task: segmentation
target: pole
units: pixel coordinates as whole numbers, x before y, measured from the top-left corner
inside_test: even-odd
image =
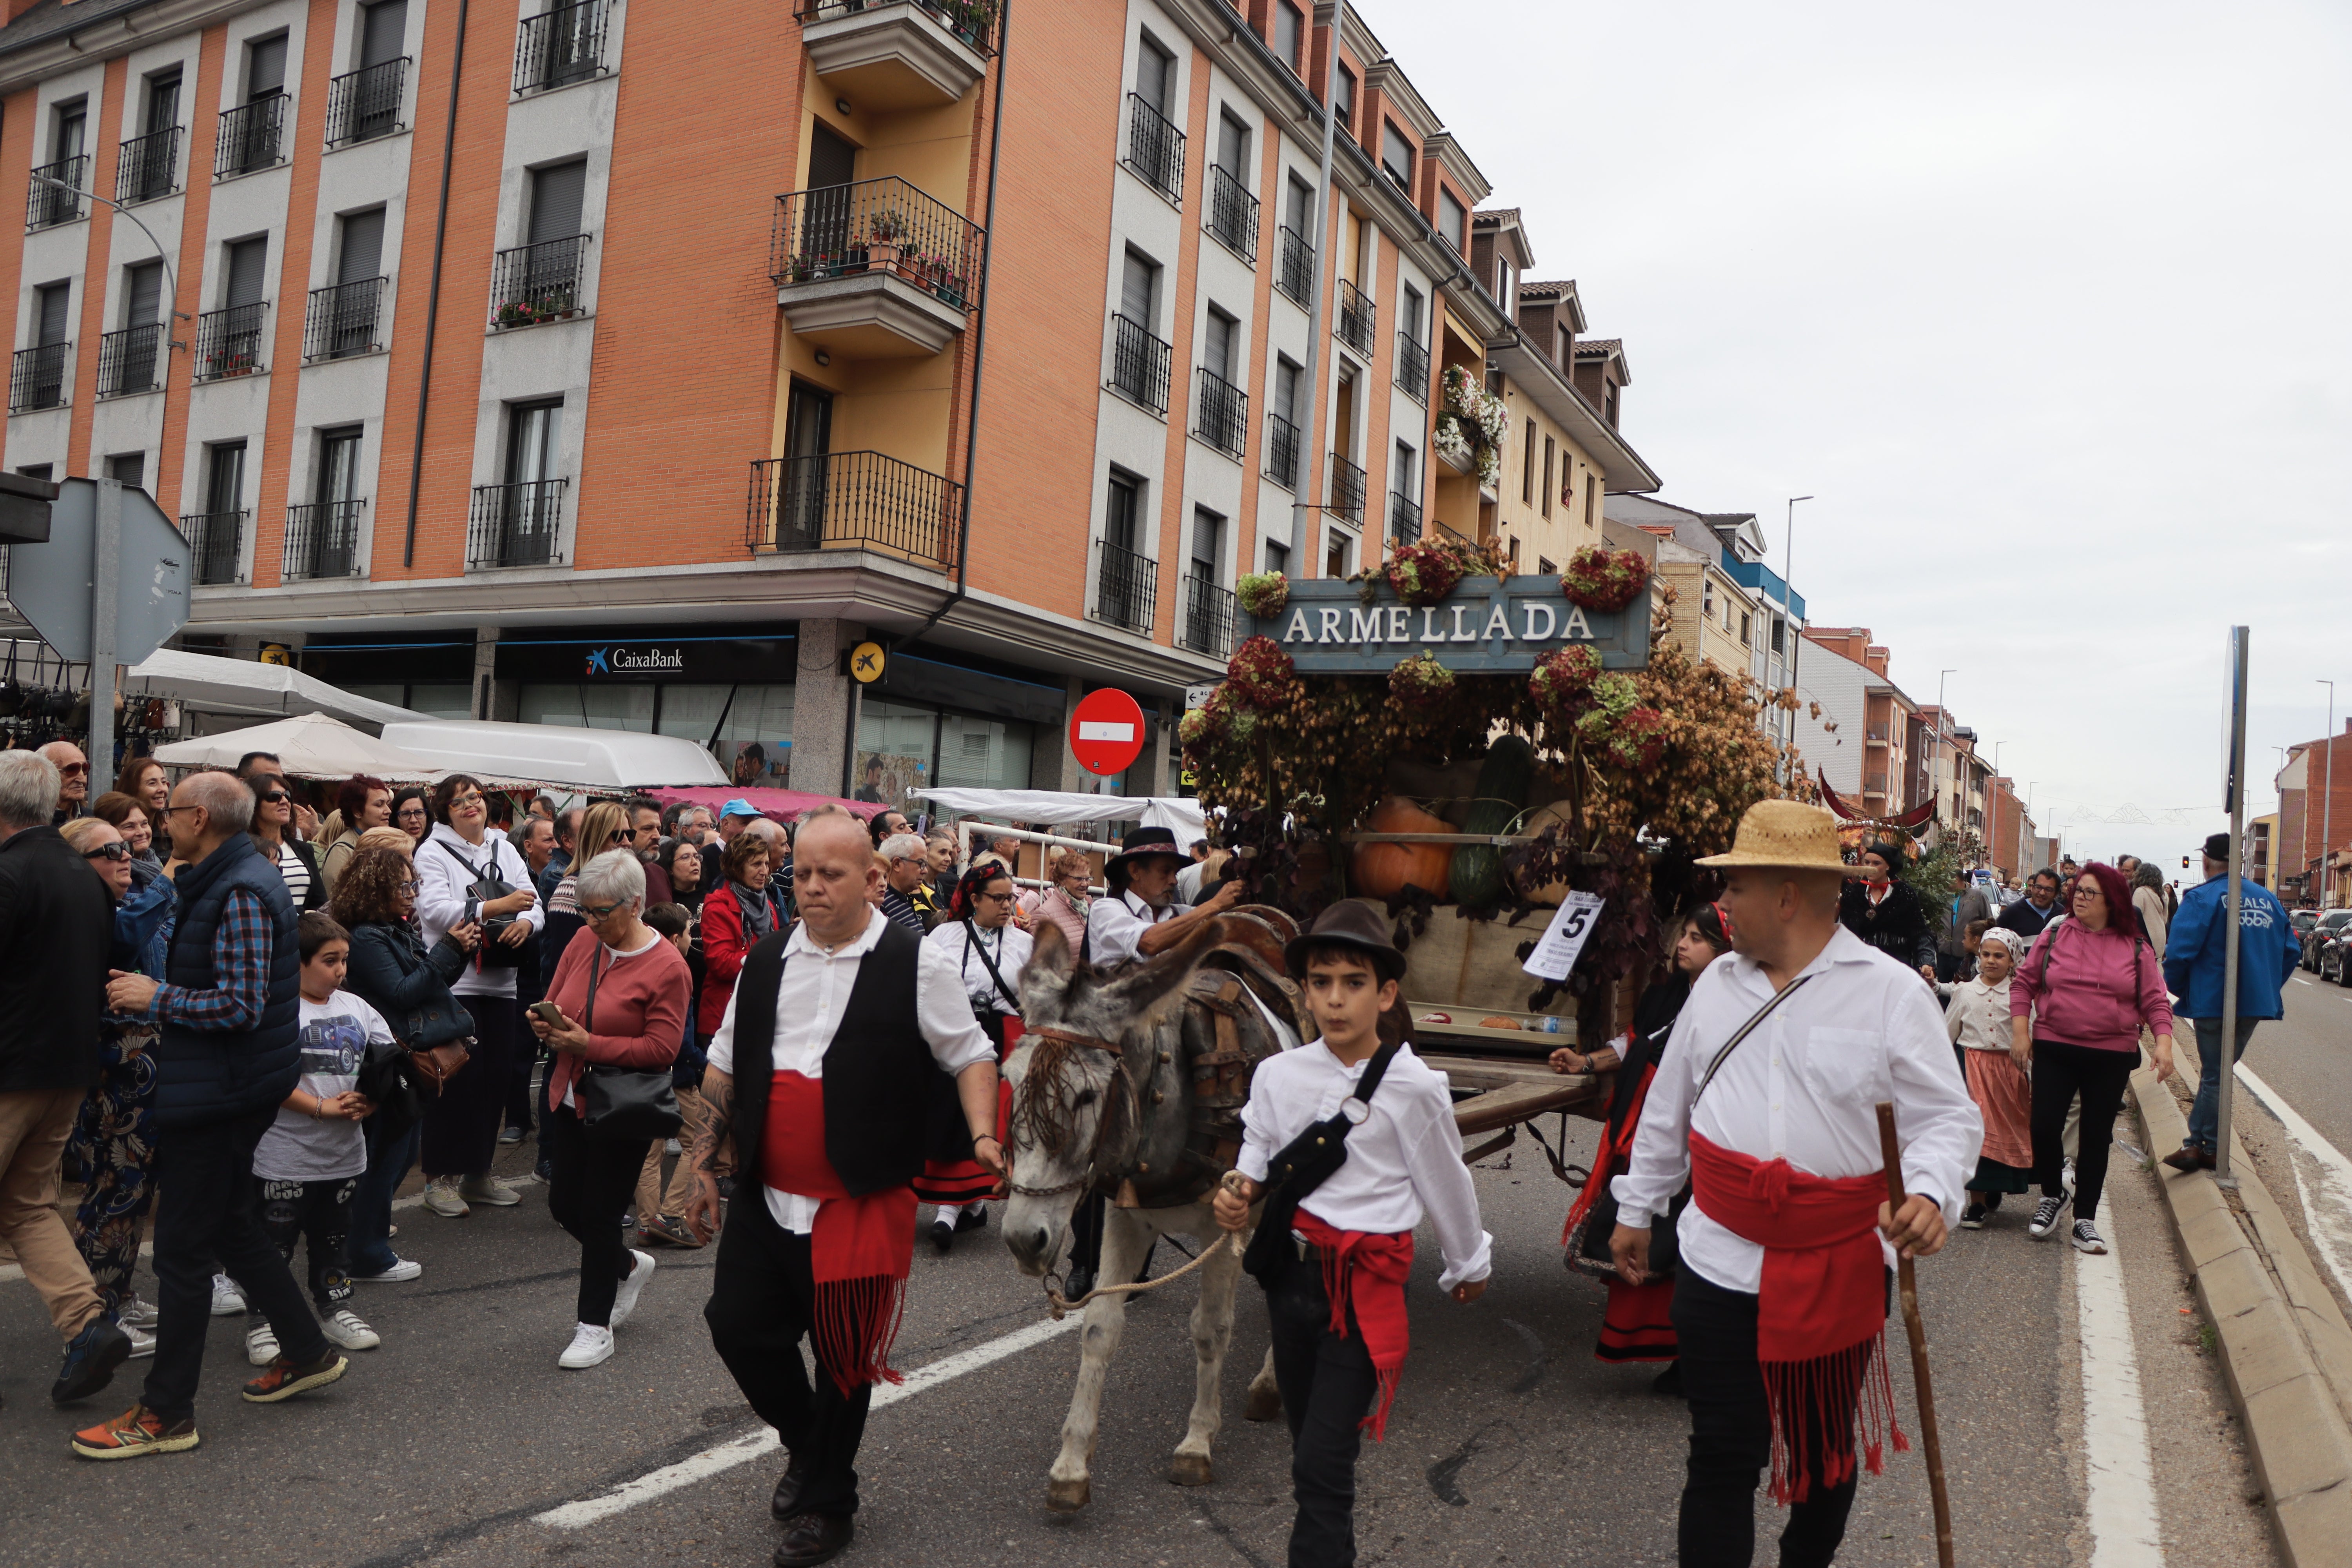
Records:
[[[88,757],[93,781],[110,781],[117,772],[114,760],[114,716],[122,485],[108,477],[97,478],[92,585],[92,626]]]
[[[1319,384],[1320,352],[1324,332],[1324,307],[1329,286],[1325,257],[1330,248],[1331,196],[1337,118],[1335,102],[1340,8],[1336,0],[1318,0],[1313,24],[1326,33],[1327,68],[1322,104],[1324,121],[1312,254],[1312,289],[1308,308],[1309,324],[1302,378],[1307,402],[1295,464],[1292,530],[1287,564],[1294,578],[1307,575],[1302,569],[1308,561],[1308,515],[1318,509],[1312,501],[1313,453],[1316,448],[1322,395]]]
[[[2244,814],[2244,767],[2250,628],[2241,626],[2231,628],[2231,701],[2229,778],[2230,829],[2224,955],[2224,980],[2219,1048],[2222,1055],[2217,1077],[2219,1086],[2215,1177],[2218,1185],[2229,1190],[2237,1187],[2231,1162],[2232,1108],[2240,973],[2242,849]]]
[[[1911,1352],[1917,1407],[1921,1421],[1924,1454],[1928,1471],[1939,1568],[1954,1568],[1954,1544],[1949,1500],[1940,1451],[1940,1443],[1931,1384],[1926,1331],[1917,1302],[1915,1261],[1907,1256],[1898,1256],[1898,1291]],[[1906,1199],[1893,1104],[1880,1101],[1876,1106],[1890,1214],[1899,1211]]]
[[[2323,874],[2321,909],[2332,907],[2333,886],[2332,848],[2332,767],[2335,728],[2333,711],[2335,683],[2331,680],[2321,680],[2329,689],[2327,729],[2326,738],[2326,752],[2323,788],[2323,844],[2322,850]],[[2305,816],[2307,825],[2307,792]]]
[[[1792,698],[1797,694],[1799,666],[1802,637],[1794,611],[1793,570],[1793,509],[1796,503],[1815,499],[1810,495],[1788,499],[1784,544],[1784,571],[1782,613],[1789,644],[1788,689]],[[1795,719],[1791,711],[1784,743],[1794,743]]]

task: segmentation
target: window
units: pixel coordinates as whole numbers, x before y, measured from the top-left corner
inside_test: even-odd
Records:
[[[1285,224],[1304,239],[1313,230],[1314,186],[1294,172],[1288,176]]]
[[[1401,327],[1409,340],[1417,343],[1423,342],[1423,312],[1425,300],[1420,290],[1412,284],[1406,284],[1403,289]]]
[[[1104,536],[1106,542],[1122,551],[1133,552],[1135,544],[1137,522],[1140,509],[1141,480],[1114,469],[1110,476],[1108,494]]]
[[[1225,520],[1223,515],[1204,507],[1195,506],[1192,544],[1192,568],[1193,575],[1210,583],[1219,581],[1223,552],[1222,548]]]
[[[288,47],[288,36],[282,32],[268,37],[248,41],[246,54],[247,83],[246,101],[250,102],[282,94]]]
[[[1393,123],[1383,121],[1381,157],[1381,168],[1396,184],[1409,193],[1412,188],[1413,153],[1411,143]]]
[[[1753,647],[1751,616],[1744,611],[1739,617],[1739,639],[1743,646]]]
[[[527,244],[535,245],[577,237],[581,232],[586,169],[584,158],[532,171]]]
[[[1532,505],[1534,501],[1535,444],[1536,437],[1534,422],[1530,417],[1525,423],[1523,443],[1523,470],[1522,504]]]
[[[1214,305],[1207,306],[1202,364],[1213,374],[1230,383],[1233,375],[1234,346],[1237,323],[1234,318]]]
[[[1497,289],[1496,301],[1507,316],[1517,318],[1516,269],[1508,258],[1497,258]]]
[[[163,264],[160,259],[131,264],[124,268],[121,327],[127,329],[154,324],[160,308],[163,280]]]
[[[1554,336],[1555,343],[1555,360],[1559,367],[1572,374],[1572,332],[1567,325],[1563,323],[1556,325]]]
[[[513,405],[509,411],[509,431],[504,479],[509,485],[538,484],[554,479],[562,399]]]
[[[1135,93],[1150,107],[1164,117],[1168,115],[1175,74],[1173,55],[1147,33],[1139,37]]]
[[[1544,557],[1538,557],[1538,574],[1544,575],[1552,575],[1558,571],[1557,566],[1551,559]]]
[[[1595,506],[1599,491],[1597,486],[1588,481],[1585,493],[1584,525],[1589,531],[1596,529]]]
[[[356,426],[320,432],[320,459],[315,480],[315,500],[323,505],[350,502],[358,500],[358,471],[362,431]]]
[[[77,99],[56,108],[52,124],[51,162],[62,162],[81,156],[86,150],[87,100]]]
[[[51,479],[54,465],[44,463],[20,466],[16,471],[22,476],[47,481]]]
[[[207,448],[207,468],[205,490],[206,512],[227,513],[242,510],[247,443],[240,440],[213,445]]]
[[[147,79],[143,109],[143,131],[150,134],[176,127],[182,79],[181,70],[175,68]]]
[[[132,488],[143,488],[145,453],[138,452],[110,456],[106,460],[106,476],[122,485]]]
[[[1543,443],[1543,480],[1540,494],[1540,510],[1543,516],[1549,518],[1552,512],[1552,484],[1556,457],[1556,447],[1554,437],[1546,434]]]
[[[1715,586],[1712,579],[1703,579],[1702,615],[1710,619],[1714,616],[1716,606],[1716,598]]]
[[[1769,636],[1769,650],[1775,656],[1784,653],[1785,622],[1781,617],[1776,616],[1772,620]]]
[[[1348,534],[1333,529],[1328,535],[1325,575],[1334,578],[1343,578],[1349,575],[1352,542]]]
[[[1439,194],[1440,233],[1465,258],[1469,253],[1467,239],[1467,213],[1463,204],[1448,190],[1441,187]]]
[[[225,309],[258,303],[263,298],[268,241],[266,236],[228,243],[225,247],[223,273],[223,302]]]
[[[1302,44],[1305,31],[1303,16],[1298,6],[1288,0],[1279,0],[1274,21],[1274,50],[1297,74],[1303,71]]]
[[[1354,126],[1357,94],[1357,79],[1349,67],[1342,63],[1337,68],[1338,86],[1336,98],[1338,123],[1352,131]]]
[[[1264,570],[1267,573],[1286,573],[1288,557],[1288,545],[1269,539],[1264,545]]]
[[[1302,368],[1286,356],[1277,355],[1274,389],[1273,412],[1283,420],[1295,424],[1297,389]]]
[[[402,58],[404,44],[407,0],[374,0],[362,7],[359,67],[362,69],[389,64]]]
[[[1148,331],[1155,321],[1154,306],[1160,265],[1131,248],[1126,254],[1121,287],[1119,314]]]

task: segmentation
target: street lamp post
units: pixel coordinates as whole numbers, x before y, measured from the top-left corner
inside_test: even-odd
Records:
[[[1957,672],[1955,668],[1946,668],[1939,671],[1938,693],[1935,735],[1937,779],[1936,792],[1940,799],[1948,752],[1948,742],[1946,731],[1945,693],[1948,674]],[[1956,798],[1955,813],[1958,816],[1958,803]]]
[[[2333,884],[2332,863],[2332,767],[2335,735],[2333,712],[2335,683],[2332,679],[2316,679],[2315,683],[2326,685],[2329,691],[2327,725],[2326,738],[2327,754],[2324,773],[2323,796],[2323,888],[2322,909],[2332,907]],[[2307,788],[2305,816],[2307,824]]]
[[[1783,617],[1789,646],[1787,686],[1792,697],[1797,693],[1799,660],[1802,638],[1801,632],[1797,625],[1793,604],[1793,508],[1797,503],[1815,499],[1810,495],[1788,498],[1784,544]],[[1795,722],[1792,711],[1789,722],[1789,741],[1793,742]]]

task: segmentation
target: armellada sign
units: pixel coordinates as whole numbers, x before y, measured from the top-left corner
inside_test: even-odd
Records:
[[[1465,578],[1438,605],[1416,607],[1402,604],[1384,586],[1372,605],[1363,604],[1358,584],[1344,579],[1322,578],[1293,582],[1282,614],[1263,619],[1244,614],[1240,635],[1264,635],[1276,640],[1301,674],[1384,674],[1401,659],[1428,652],[1455,673],[1529,674],[1541,656],[1572,646],[1591,647],[1611,670],[1645,668],[1649,660],[1649,595],[1643,594],[1624,612],[1587,610],[1564,597],[1556,575],[1527,575],[1502,579],[1483,575]]]

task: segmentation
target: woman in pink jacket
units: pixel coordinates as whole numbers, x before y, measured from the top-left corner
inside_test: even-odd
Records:
[[[2106,1249],[2094,1225],[2108,1159],[2111,1131],[2132,1071],[2139,1066],[2142,1026],[2155,1034],[2154,1064],[2159,1081],[2173,1068],[2172,1015],[2158,957],[2137,931],[2126,880],[2113,867],[2095,862],[2078,874],[2072,887],[2068,916],[2053,921],[2036,940],[2010,985],[2013,1058],[2033,1073],[2032,1127],[2034,1163],[2043,1193],[2028,1230],[2038,1240],[2056,1228],[2065,1200],[2062,1179],[2062,1135],[2070,1103],[2081,1094],[2082,1130],[2071,1239],[2076,1249],[2095,1255]]]

